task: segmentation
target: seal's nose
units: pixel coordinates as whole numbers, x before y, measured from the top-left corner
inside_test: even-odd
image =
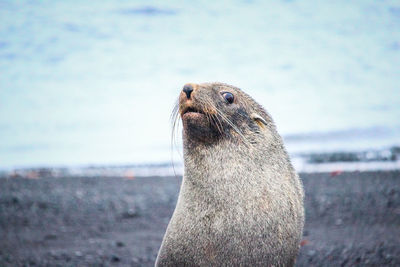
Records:
[[[191,93],[193,92],[193,88],[192,85],[188,84],[186,84],[185,86],[184,84],[183,91],[186,95],[189,100],[191,95]]]

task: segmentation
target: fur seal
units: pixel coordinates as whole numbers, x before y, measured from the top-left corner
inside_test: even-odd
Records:
[[[293,266],[299,249],[304,223],[303,191],[302,184],[292,165],[271,117],[261,106],[239,88],[224,83],[203,83],[201,84],[186,84],[180,94],[178,103],[175,109],[175,117],[181,116],[183,124],[184,174],[176,207],[165,234],[156,262],[155,266]]]

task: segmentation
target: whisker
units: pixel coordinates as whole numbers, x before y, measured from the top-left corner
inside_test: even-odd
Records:
[[[216,113],[215,117],[217,120],[217,122],[219,126],[221,134],[222,134],[224,133],[222,121],[222,117],[221,119]]]
[[[205,105],[206,106],[208,110],[207,110],[206,114],[209,114],[210,120],[217,128],[218,132],[221,134],[223,133],[222,129],[222,125],[219,121],[218,117],[214,114],[210,113],[210,111],[216,110],[216,108],[214,104],[209,100],[207,98]]]
[[[171,143],[171,161],[173,169],[174,175],[176,177],[177,177],[176,170],[175,171],[174,156],[173,158],[174,152],[174,148],[176,148],[179,154],[179,150],[177,148],[176,134],[179,128],[179,101],[177,100],[172,111],[170,118],[172,124]]]
[[[223,134],[222,125],[220,120],[218,116],[214,115],[212,115],[212,119],[214,123],[217,128],[218,132],[221,134]]]
[[[218,109],[216,109],[219,116],[221,116],[221,118],[233,128],[237,134],[239,134],[246,145],[250,146],[251,143],[247,140],[247,139],[241,132],[238,128],[238,127],[234,125],[232,121],[231,121]]]

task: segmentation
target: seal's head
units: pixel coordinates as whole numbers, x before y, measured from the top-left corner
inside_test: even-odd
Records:
[[[253,143],[257,140],[256,136],[262,134],[266,129],[274,130],[272,119],[264,109],[248,95],[238,88],[224,83],[204,83],[200,84],[188,83],[183,88],[180,94],[178,104],[175,109],[175,116],[180,115],[183,123],[183,139],[193,144],[211,144],[227,138],[240,141],[247,143]]]

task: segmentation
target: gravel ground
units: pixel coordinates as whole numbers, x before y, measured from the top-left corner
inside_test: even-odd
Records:
[[[0,266],[152,266],[168,222],[174,208],[179,189],[180,177],[154,177],[130,179],[97,177],[99,178],[82,178],[0,179]],[[306,223],[302,247],[296,266],[400,266],[400,171],[394,172],[364,172],[324,174],[301,174],[306,192]]]

